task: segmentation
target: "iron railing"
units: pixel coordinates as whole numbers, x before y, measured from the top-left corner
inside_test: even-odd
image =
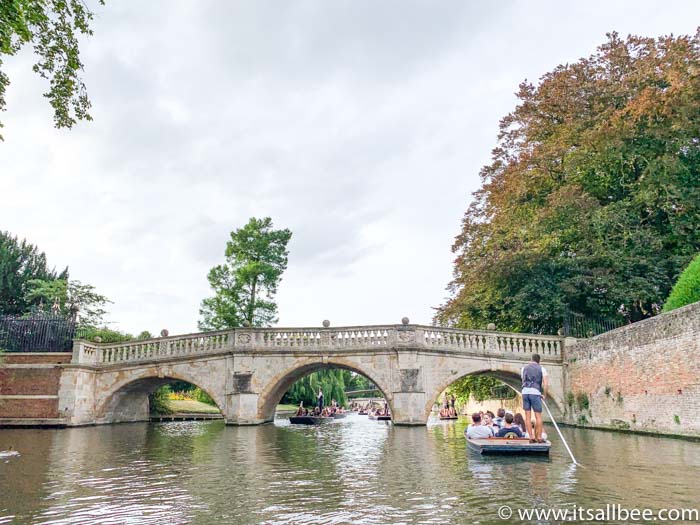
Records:
[[[72,352],[73,339],[79,336],[79,331],[75,319],[49,314],[32,317],[8,316],[0,316],[0,350],[8,352]]]
[[[565,336],[580,338],[586,338],[593,337],[620,327],[629,323],[623,317],[601,318],[597,318],[587,317],[581,314],[571,313],[565,318],[563,327]]]

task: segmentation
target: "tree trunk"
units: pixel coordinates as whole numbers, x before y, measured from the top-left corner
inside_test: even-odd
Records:
[[[250,303],[249,303],[247,319],[251,327],[254,326],[253,321],[254,316],[255,302],[257,283],[257,275],[252,282]]]

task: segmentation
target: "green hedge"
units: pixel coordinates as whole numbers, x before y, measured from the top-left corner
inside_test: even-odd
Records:
[[[668,312],[681,307],[695,302],[700,301],[700,255],[697,255],[679,277],[663,307],[663,312]]]

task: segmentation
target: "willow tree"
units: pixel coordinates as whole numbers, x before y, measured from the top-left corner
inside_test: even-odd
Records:
[[[199,323],[200,329],[209,330],[232,328],[246,324],[250,326],[268,326],[277,321],[277,305],[274,299],[283,273],[286,269],[288,261],[288,253],[287,246],[292,234],[288,229],[274,230],[271,218],[267,217],[262,219],[253,218],[242,228],[232,231],[225,252],[226,262],[211,269],[207,276],[215,296],[203,300],[200,311],[202,317]]]
[[[437,310],[436,321],[463,327],[482,327],[494,321],[500,329],[554,332],[570,312],[601,318],[621,317],[630,322],[656,314],[681,270],[700,248],[700,31],[693,36],[646,38],[631,36],[624,40],[613,32],[595,54],[571,64],[561,65],[543,76],[537,85],[527,82],[520,84],[518,106],[501,121],[497,145],[490,164],[481,169],[482,184],[467,211],[453,247],[456,258],[449,300]]]

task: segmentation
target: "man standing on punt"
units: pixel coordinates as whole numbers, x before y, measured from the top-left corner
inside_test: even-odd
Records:
[[[547,380],[547,373],[544,367],[540,366],[540,358],[539,354],[532,354],[532,361],[521,370],[522,386],[523,409],[525,414],[525,423],[531,443],[544,443],[542,436],[543,429],[542,418],[542,401],[546,394]],[[535,417],[535,429],[533,434],[531,415],[531,409],[534,413]]]
[[[317,406],[320,412],[323,409],[324,405],[324,396],[321,388],[319,387],[318,393],[317,396]]]

